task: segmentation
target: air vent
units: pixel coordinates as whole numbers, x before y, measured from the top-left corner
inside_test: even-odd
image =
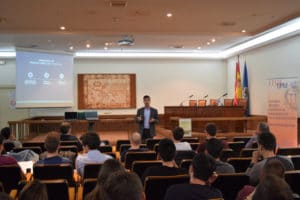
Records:
[[[110,6],[113,7],[123,8],[127,6],[127,2],[125,1],[121,1],[113,0],[111,1],[110,2]]]

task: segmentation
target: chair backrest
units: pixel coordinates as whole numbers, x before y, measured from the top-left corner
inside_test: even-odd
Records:
[[[120,151],[120,146],[123,144],[130,144],[130,140],[117,140],[116,145],[116,151]]]
[[[239,141],[237,142],[227,142],[227,143],[229,147],[229,148],[233,149],[233,150],[237,157],[238,156],[240,155],[240,151],[244,148],[245,144],[243,141]]]
[[[222,154],[220,158],[222,162],[223,160],[224,162],[228,160],[228,158],[230,158],[235,157],[235,153],[232,149],[228,148],[222,150]]]
[[[204,100],[198,100],[198,106],[201,107],[205,107],[206,106],[206,102],[208,101]]]
[[[197,106],[197,100],[189,100],[189,106]]]
[[[4,145],[4,150],[7,152],[12,151],[15,147],[15,146],[13,142],[4,142],[3,147]]]
[[[60,146],[74,146],[72,145],[77,146],[77,141],[60,141]]]
[[[183,159],[182,161],[181,159],[180,166],[180,167],[185,169],[189,170],[189,166],[191,165],[192,161],[192,159]]]
[[[69,200],[69,187],[68,182],[64,179],[56,179],[54,180],[41,180],[41,183],[44,183],[46,186],[47,190],[48,200]]]
[[[195,152],[191,150],[192,151],[176,151],[175,160],[175,162],[178,164],[176,165],[180,165],[181,161],[184,159],[193,159],[196,154]]]
[[[296,170],[300,170],[300,155],[291,155],[293,156],[289,156],[292,161],[294,165],[294,169]]]
[[[166,192],[168,188],[172,185],[176,184],[187,183],[189,182],[189,176],[187,175],[179,175],[175,176],[148,176],[145,180],[144,188],[147,200],[163,200]]]
[[[144,151],[142,152],[127,152],[125,156],[125,167],[126,169],[130,169],[132,168],[132,164],[134,161],[141,160],[156,160],[156,152],[152,151]]]
[[[158,160],[151,160],[147,161],[135,161],[132,163],[132,167],[131,171],[135,172],[140,178],[141,178],[144,172],[148,167],[157,166],[162,166],[162,161]]]
[[[219,174],[218,178],[214,181],[212,185],[217,188],[221,190],[224,199],[227,200],[235,199],[237,195],[237,194],[244,186],[249,184],[249,177],[244,173],[236,173],[232,174]]]
[[[246,144],[251,138],[251,136],[241,136],[237,137],[234,137],[233,140],[235,142],[242,141]]]
[[[74,179],[73,178],[73,169],[71,165],[67,164],[35,164],[33,167],[33,174],[34,178],[42,180],[64,179],[66,179],[70,185],[74,185],[75,183]]]
[[[233,99],[224,99],[224,106],[233,106]]]
[[[86,164],[84,167],[84,173],[83,177],[84,179],[89,178],[97,178],[100,170],[101,170],[102,164],[98,163],[88,163],[90,164]]]
[[[181,139],[181,142],[195,143],[199,143],[199,138],[195,137],[185,137]]]
[[[154,150],[154,148],[155,144],[159,143],[161,139],[155,139],[150,138],[146,139],[146,145],[149,150]]]
[[[98,150],[103,153],[108,152],[112,152],[112,146],[108,145],[104,145],[106,146],[100,146],[99,145]]]
[[[213,106],[218,106],[218,100],[216,99],[210,99],[210,104],[208,105]]]
[[[240,153],[240,157],[252,157],[252,153],[258,149],[256,148],[243,148]]]
[[[21,145],[24,147],[32,147],[33,146],[34,147],[39,146],[42,150],[42,152],[46,151],[44,144],[44,142],[25,142]]]
[[[42,152],[42,151],[41,147],[37,146],[35,147],[24,147],[12,149],[14,150],[12,151],[17,153],[25,150],[31,150],[36,153],[39,154],[43,153]]]
[[[294,193],[300,194],[299,179],[300,181],[300,170],[295,170],[291,171],[286,171],[285,174],[285,178],[286,182],[290,185],[291,188]]]
[[[122,144],[120,147],[120,153],[124,152],[124,151],[129,149],[131,146],[131,144]],[[143,148],[147,148],[146,144],[141,144],[140,147]]]
[[[200,144],[199,142],[195,143],[190,143],[191,147],[193,151],[196,151],[198,147]]]
[[[71,151],[77,154],[78,152],[78,147],[75,145],[71,145],[69,146],[61,146],[59,147],[59,151]]]
[[[84,180],[82,185],[83,185],[82,199],[85,199],[85,196],[93,190],[97,184],[97,179],[95,178],[89,178]]]
[[[251,162],[251,157],[247,157],[243,158],[239,157],[237,158],[230,158],[226,161],[230,164],[233,165],[234,169],[235,167],[235,172],[238,173],[244,173],[247,169]]]
[[[300,147],[296,147],[292,148],[279,148],[277,152],[277,155],[300,155]]]
[[[2,165],[4,166],[0,166],[0,182],[2,182],[5,192],[9,193],[12,189],[17,189],[18,185],[18,183],[22,178],[21,173],[21,168],[17,165]]]

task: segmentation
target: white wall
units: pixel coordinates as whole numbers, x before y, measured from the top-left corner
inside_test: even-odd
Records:
[[[281,41],[244,53],[240,55],[241,74],[243,77],[243,72],[244,62],[246,58],[248,73],[248,79],[250,95],[250,114],[265,115],[267,114],[267,79],[273,78],[284,77],[300,77],[300,35]],[[235,67],[235,63],[238,57],[234,57],[227,60],[227,75],[228,79],[227,84],[227,89],[229,93],[229,96],[234,96]],[[300,106],[298,101],[298,113],[300,113]],[[298,94],[298,98],[299,100],[299,93]]]

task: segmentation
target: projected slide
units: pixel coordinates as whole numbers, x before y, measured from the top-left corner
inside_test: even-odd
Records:
[[[73,56],[68,54],[48,53],[41,52],[23,51],[18,50],[16,54],[16,76],[17,80],[16,85],[16,107],[68,107],[73,106]]]

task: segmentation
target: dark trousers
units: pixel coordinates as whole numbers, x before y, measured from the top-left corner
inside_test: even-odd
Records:
[[[142,142],[145,143],[146,139],[151,138],[153,137],[150,135],[150,129],[143,129],[142,138]]]

